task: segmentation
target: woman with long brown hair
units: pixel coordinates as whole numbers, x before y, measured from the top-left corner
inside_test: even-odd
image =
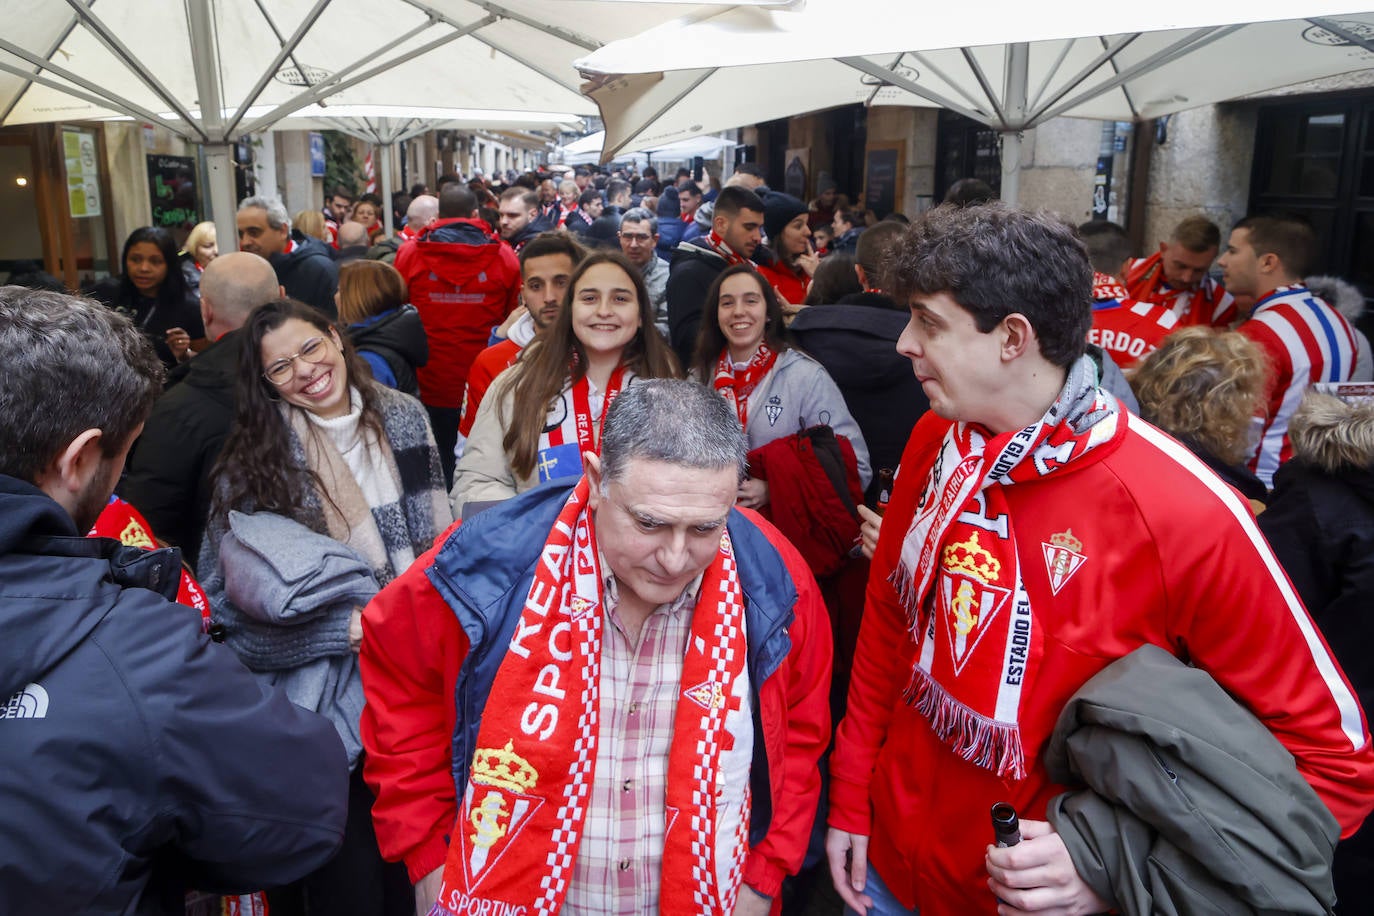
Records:
[[[455,474],[451,500],[457,514],[467,502],[506,499],[551,478],[582,475],[582,455],[598,448],[601,417],[617,392],[640,378],[681,377],[675,357],[655,329],[653,307],[640,273],[620,252],[608,251],[590,255],[574,270],[558,320],[523,350],[520,361],[497,378],[482,402]]]
[[[214,495],[199,558],[199,572],[212,608],[213,633],[233,649],[249,668],[297,702],[330,718],[343,741],[353,779],[344,845],[338,857],[289,892],[270,897],[272,912],[292,913],[298,891],[306,912],[399,914],[414,910],[405,870],[383,863],[371,825],[371,795],[362,780],[360,724],[363,690],[355,656],[363,637],[360,611],[370,596],[406,569],[451,522],[435,441],[424,408],[414,399],[376,383],[347,338],[319,310],[287,298],[257,308],[244,326],[235,396],[235,421],[212,475]],[[282,596],[278,573],[287,562],[298,573]],[[301,585],[317,569],[331,574],[314,592]]]

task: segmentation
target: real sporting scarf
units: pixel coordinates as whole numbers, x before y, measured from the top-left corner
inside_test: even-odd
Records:
[[[567,894],[594,780],[599,727],[599,694],[604,585],[586,477],[577,484],[549,533],[517,626],[489,693],[443,874],[443,887],[430,915],[558,913]],[[730,697],[746,667],[744,605],[729,535],[723,532],[718,553],[703,574],[684,660],[667,771],[660,913],[672,916],[728,916],[735,908],[746,845],[749,798],[747,792],[729,870],[730,886],[720,886],[716,859],[717,777]]]
[[[633,375],[622,363],[613,372],[608,381],[599,415],[600,422],[594,420],[591,404],[590,380],[585,374],[570,385],[565,395],[562,416],[557,425],[541,433],[539,448],[544,450],[549,448],[576,442],[582,456],[599,449],[600,427],[613,401],[623,386],[633,379]]]
[[[737,369],[730,356],[728,347],[723,349],[719,358],[713,384],[714,389],[733,405],[742,427],[747,427],[748,398],[776,363],[777,355],[765,342],[761,342],[755,354],[743,368]]]
[[[1025,778],[1025,754],[1018,725],[1022,693],[1035,677],[1043,642],[1019,566],[1017,546],[1004,488],[1063,472],[1092,450],[1125,433],[1115,398],[1097,388],[1095,366],[1086,355],[1071,367],[1059,397],[1040,420],[1022,429],[990,436],[978,426],[960,422],[949,429],[927,479],[893,577],[918,651],[905,697],[930,722],[934,732],[962,758],[1006,777]]]
[[[713,228],[707,234],[707,243],[726,260],[728,266],[750,263],[746,258],[736,253]]]
[[[1092,294],[1095,301],[1115,300],[1120,301],[1130,298],[1129,294],[1125,287],[1113,277],[1096,271],[1093,280],[1093,289]]]

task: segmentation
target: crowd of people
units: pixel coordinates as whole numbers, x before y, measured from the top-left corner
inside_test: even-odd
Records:
[[[1374,486],[1374,359],[1355,322],[1364,303],[1312,271],[1319,257],[1312,227],[1282,213],[1248,217],[1228,229],[1190,216],[1148,255],[1119,226],[1006,208],[980,181],[958,182],[943,205],[917,216],[864,213],[825,178],[810,202],[769,188],[760,168],[744,163],[730,176],[591,171],[443,179],[394,197],[389,237],[379,196],[330,188],[322,208],[291,215],[278,198],[250,195],[237,209],[238,250],[220,252],[212,223],[196,225],[182,246],[152,226],[128,236],[117,274],[81,296],[9,285],[0,296],[0,615],[6,623],[0,780],[17,828],[0,834],[0,911],[182,912],[188,892],[254,896],[242,905],[288,914],[802,914],[827,882],[855,913],[1357,912],[1374,903],[1374,750],[1363,711],[1374,690],[1366,657]],[[988,811],[999,802],[1019,812],[1019,842],[995,845]]]

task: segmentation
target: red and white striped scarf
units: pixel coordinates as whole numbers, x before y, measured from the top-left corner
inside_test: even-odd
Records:
[[[604,584],[587,479],[582,478],[549,533],[519,621],[490,691],[443,875],[443,887],[429,916],[464,916],[471,913],[557,914],[567,894],[596,771]],[[730,739],[725,720],[736,679],[747,676],[744,604],[729,534],[723,531],[719,551],[703,574],[683,665],[668,761],[660,913],[670,916],[729,916],[736,902],[747,842],[733,843],[729,886],[720,886],[716,860],[717,778],[722,745]],[[746,791],[739,838],[747,836],[749,800]]]
[[[765,343],[761,343],[754,355],[742,369],[736,369],[728,348],[724,348],[719,359],[713,383],[714,389],[733,405],[742,427],[747,427],[748,398],[775,364],[778,355]]]
[[[726,260],[728,266],[749,263],[748,259],[736,253],[713,228],[708,233],[706,238],[709,245]]]
[[[1026,754],[1018,727],[1022,693],[1035,676],[1044,643],[1021,574],[1017,544],[1003,487],[1064,472],[1074,461],[1126,433],[1115,398],[1096,387],[1096,369],[1086,356],[1071,367],[1062,393],[1043,417],[1026,428],[990,436],[975,424],[957,423],[949,429],[927,480],[892,578],[905,608],[917,655],[905,697],[930,723],[934,732],[960,756],[1003,777],[1024,778]]]

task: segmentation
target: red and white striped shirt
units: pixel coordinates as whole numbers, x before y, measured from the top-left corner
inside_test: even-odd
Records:
[[[1173,311],[1164,306],[1132,299],[1124,288],[1111,277],[1097,272],[1094,277],[1094,300],[1093,323],[1088,335],[1089,342],[1098,345],[1108,352],[1122,370],[1133,369],[1143,357],[1156,349],[1163,338],[1178,327],[1179,321]]]
[[[1291,457],[1288,424],[1309,385],[1318,382],[1342,382],[1352,379],[1357,353],[1357,344],[1351,327],[1343,316],[1302,284],[1276,288],[1259,299],[1250,317],[1237,328],[1262,348],[1270,360],[1271,371],[1267,388],[1267,417],[1256,417],[1255,426],[1259,433],[1257,449],[1249,464],[1252,471],[1268,486],[1272,486],[1273,475],[1280,465]]]
[[[1170,286],[1164,276],[1161,253],[1157,252],[1148,258],[1132,260],[1127,269],[1126,288],[1133,299],[1169,307],[1178,318],[1179,327],[1204,326],[1228,328],[1237,318],[1237,308],[1233,297],[1211,276],[1205,276],[1196,290],[1177,290]]]

